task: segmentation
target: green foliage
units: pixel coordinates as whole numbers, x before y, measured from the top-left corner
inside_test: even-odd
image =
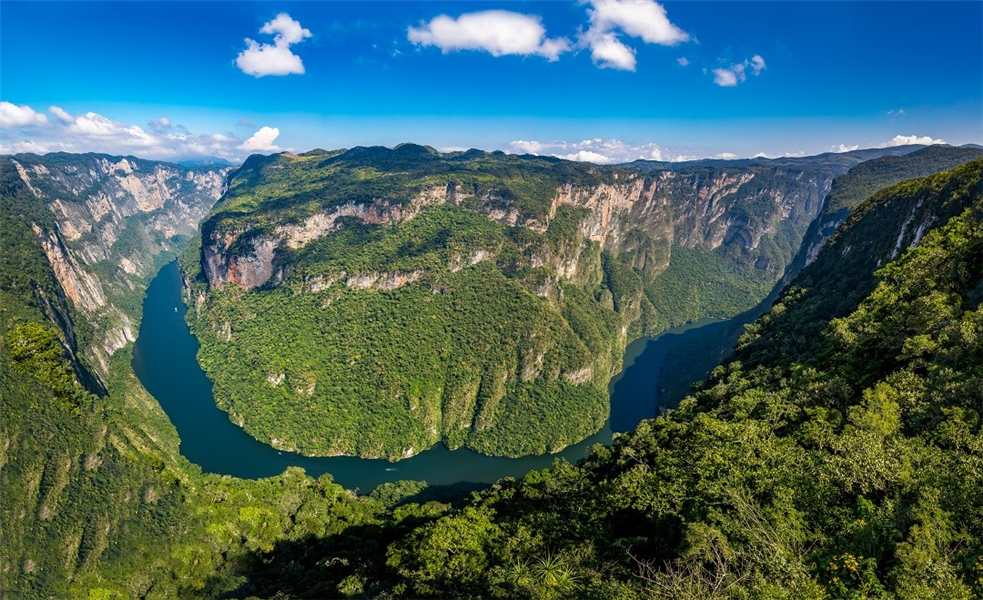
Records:
[[[443,441],[452,448],[464,445],[485,453],[513,456],[554,452],[597,431],[608,417],[607,381],[621,364],[617,331],[624,320],[616,311],[597,303],[596,296],[611,292],[590,280],[601,278],[587,270],[600,263],[599,248],[587,244],[580,253],[584,285],[551,283],[552,266],[533,267],[512,257],[559,253],[563,244],[577,244],[568,231],[540,235],[494,223],[475,213],[455,207],[437,207],[399,224],[384,227],[353,225],[309,244],[293,258],[291,275],[278,287],[245,293],[233,286],[209,292],[206,306],[191,323],[202,345],[198,359],[214,383],[217,402],[258,439],[309,454],[351,454],[397,459]],[[362,289],[348,282],[359,276],[408,284]],[[532,292],[543,288],[560,297],[551,301]],[[570,228],[563,209],[554,226]],[[387,272],[372,273],[383,264]]]
[[[5,348],[14,369],[26,375],[34,377],[52,392],[56,400],[67,410],[75,414],[80,414],[88,408],[93,399],[91,394],[80,384],[60,342],[57,329],[33,322],[29,322],[16,326],[5,335]]]
[[[875,270],[897,256],[900,238],[888,235],[871,235],[870,231],[895,232],[912,237],[918,226],[905,226],[905,222],[941,225],[978,200],[983,180],[983,161],[978,160],[953,170],[922,179],[898,184],[876,194],[860,205],[814,260],[783,292],[770,311],[750,327],[738,346],[737,359],[752,364],[764,361],[801,361],[818,340],[829,322],[852,312],[876,286]]]
[[[931,146],[902,156],[886,156],[862,162],[848,172],[834,181],[823,214],[832,214],[851,211],[863,201],[880,190],[906,180],[925,176],[954,168],[960,165],[983,156],[983,149],[970,147]]]
[[[209,240],[216,231],[222,232],[248,224],[253,235],[258,235],[276,221],[297,221],[333,205],[351,202],[357,204],[365,203],[375,198],[384,198],[396,204],[407,203],[424,188],[439,185],[458,185],[476,195],[487,193],[497,199],[492,207],[515,207],[522,218],[542,219],[548,213],[558,184],[591,185],[612,180],[612,170],[544,157],[519,157],[498,152],[488,153],[476,150],[441,155],[431,148],[410,144],[403,144],[392,149],[380,147],[358,147],[339,154],[315,154],[295,155],[284,153],[267,157],[253,156],[246,160],[232,179],[228,192],[214,214],[202,227],[203,236]]]
[[[737,314],[752,307],[768,294],[773,282],[756,271],[753,266],[743,267],[725,259],[717,252],[705,252],[678,247],[673,252],[668,269],[648,286],[645,291],[657,314],[663,319],[660,329],[682,324],[707,317],[724,318]]]
[[[323,476],[315,481],[296,469],[257,482],[202,474],[178,455],[176,432],[129,371],[127,351],[115,356],[107,393],[76,411],[64,395],[79,388],[64,345],[65,329],[53,329],[34,286],[4,288],[3,352],[0,358],[3,418],[0,422],[0,586],[9,597],[423,597],[638,598],[973,598],[983,593],[983,243],[983,199],[978,163],[943,176],[906,184],[873,197],[820,257],[825,286],[805,273],[772,313],[761,319],[735,358],[719,367],[679,409],[641,425],[576,465],[557,460],[553,468],[502,481],[454,504],[407,502],[423,485],[405,481],[360,499]],[[526,286],[488,263],[440,274],[440,285],[490,287],[489,306],[456,306],[446,313],[489,310],[495,320],[517,311],[523,323],[539,318],[586,354],[603,338],[620,297],[605,297],[615,288],[641,290],[628,272],[597,256],[597,278],[565,289],[557,311],[530,294]],[[423,294],[408,288],[360,291],[360,302],[388,320],[387,303],[413,301],[424,323],[430,317]],[[912,213],[914,227],[930,218],[936,227],[876,273],[877,258],[891,255],[897,230]],[[839,261],[849,285],[867,290],[843,299],[835,264],[845,248],[864,241],[872,256],[861,262]],[[776,342],[832,305],[821,327],[795,341],[786,357],[762,347]],[[345,308],[342,297],[311,295],[319,311],[327,298],[367,324],[362,336],[387,334],[353,306]],[[3,275],[6,281],[44,282],[44,262],[29,272]],[[405,398],[427,398],[428,387],[400,380]],[[478,382],[477,399],[494,398],[496,378]],[[471,350],[505,360],[509,353],[486,345]],[[233,335],[248,331],[249,313],[240,314]],[[252,307],[282,319],[272,301]],[[299,385],[310,385],[303,370],[286,372]],[[260,299],[293,292],[289,287],[252,295]],[[448,320],[440,331],[453,333],[465,324]],[[417,336],[421,332],[409,318],[403,326]],[[406,258],[426,261],[427,249]],[[544,357],[544,369],[563,360]]]
[[[983,407],[983,207],[979,188],[955,201],[955,215],[877,273],[880,281],[851,311],[830,323],[790,361],[762,359],[752,365],[733,360],[717,368],[703,385],[675,411],[642,424],[607,448],[599,447],[580,465],[557,462],[553,469],[530,473],[519,481],[507,480],[476,494],[468,504],[405,530],[394,530],[384,567],[363,581],[365,593],[396,592],[413,597],[481,596],[486,597],[834,598],[971,598],[979,594],[983,559],[983,432],[979,415]],[[900,188],[880,202],[901,202],[948,182],[931,179]],[[853,226],[894,238],[892,231],[866,229],[880,218],[874,210]],[[812,310],[808,305],[791,302],[784,318],[801,318]],[[282,583],[264,590],[304,594],[300,589]],[[315,554],[300,561],[324,560]]]

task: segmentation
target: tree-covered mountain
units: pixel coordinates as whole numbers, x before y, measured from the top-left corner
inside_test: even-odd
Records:
[[[161,598],[214,596],[239,584],[225,573],[239,559],[278,540],[328,534],[372,518],[383,506],[370,498],[358,499],[325,477],[316,482],[296,470],[259,482],[206,475],[180,455],[178,435],[155,399],[143,389],[130,368],[131,343],[115,349],[105,345],[125,317],[136,331],[141,297],[161,258],[178,250],[222,191],[222,171],[179,168],[172,164],[98,155],[22,155],[0,158],[0,285],[0,591],[3,598]],[[105,365],[97,360],[112,352]]]
[[[513,456],[556,451],[597,431],[608,417],[607,383],[620,368],[622,349],[635,337],[701,318],[731,316],[758,304],[782,275],[819,209],[833,178],[869,154],[900,153],[898,149],[806,159],[689,165],[665,169],[653,164],[604,167],[540,157],[470,151],[445,154],[408,143],[397,147],[252,157],[230,176],[228,191],[202,226],[201,253],[182,260],[196,308],[191,325],[202,344],[199,361],[215,385],[217,403],[251,435],[276,447],[316,455],[353,454],[394,459],[412,455],[441,441],[453,448],[464,445],[484,453]]]
[[[256,559],[261,566],[250,574],[249,593],[303,597],[346,595],[431,597],[766,598],[972,598],[983,595],[983,429],[983,160],[953,171],[895,186],[862,203],[810,268],[832,280],[864,291],[844,298],[841,287],[823,286],[790,292],[750,333],[733,359],[717,368],[695,394],[670,413],[645,423],[575,466],[560,461],[552,469],[497,483],[459,507],[409,505],[394,511],[390,528],[353,530],[328,539],[284,544]],[[795,352],[783,357],[769,349],[786,338],[785,326],[814,323],[816,305],[836,304],[842,316],[796,337]],[[833,259],[864,250],[872,253],[868,271],[857,262]],[[364,546],[386,547],[385,556],[357,552]],[[874,272],[881,250],[896,257]],[[793,289],[804,289],[811,273],[805,270]]]
[[[862,162],[834,180],[820,212],[807,231],[798,252],[770,296],[776,298],[779,291],[795,278],[806,265],[814,260],[821,249],[836,230],[862,201],[879,190],[907,179],[925,176],[947,170],[983,156],[983,149],[972,145],[958,147],[934,145],[903,155],[887,155]],[[665,362],[660,377],[660,396],[663,406],[672,407],[688,394],[690,385],[701,380],[722,360],[729,355],[747,325],[769,309],[773,300],[769,299],[753,309],[732,319],[712,336],[705,336],[673,349]]]
[[[83,346],[87,354],[78,359],[90,363],[100,378],[108,375],[112,354],[135,340],[141,307],[139,295],[167,257],[172,257],[196,231],[198,223],[222,194],[227,166],[184,167],[170,163],[98,154],[53,153],[42,156],[27,154],[0,157],[0,180],[3,202],[2,223],[7,262],[2,289],[35,296],[32,302],[61,327],[72,352]],[[94,334],[83,326],[77,333],[73,311],[82,312],[96,327],[99,339],[79,344],[76,337]],[[31,280],[42,263],[48,263],[53,274],[51,280]]]
[[[808,269],[776,308],[753,329],[734,360],[720,367],[680,410],[648,422],[576,466],[560,462],[555,468],[500,482],[466,501],[419,503],[419,484],[385,485],[368,496],[357,497],[324,477],[316,481],[295,470],[260,482],[205,475],[179,455],[177,435],[158,405],[131,373],[128,345],[114,354],[102,394],[83,385],[74,367],[111,325],[74,306],[32,226],[55,214],[20,175],[3,179],[4,252],[0,259],[2,282],[0,466],[0,587],[5,597],[407,597],[500,597],[969,598],[983,594],[978,572],[983,569],[980,423],[983,338],[980,304],[983,294],[983,162],[894,187],[865,202],[812,266],[824,279],[867,291],[845,299],[837,287],[810,284]],[[769,355],[767,345],[790,344],[785,327],[796,332],[793,361]],[[836,300],[829,325],[818,331],[800,326]],[[51,310],[55,298],[67,313],[79,347],[71,349],[67,322]],[[839,261],[860,243],[872,259]],[[95,272],[99,284],[109,287],[113,276]],[[129,301],[136,302],[143,289],[138,280]]]

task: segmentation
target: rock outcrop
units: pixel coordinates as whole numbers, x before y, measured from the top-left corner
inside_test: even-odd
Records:
[[[346,217],[368,225],[388,225],[408,220],[430,207],[445,204],[468,207],[505,226],[521,226],[541,234],[548,229],[560,206],[569,205],[586,209],[578,226],[581,237],[614,254],[630,254],[632,266],[643,271],[648,279],[656,276],[668,266],[674,246],[710,251],[730,245],[751,264],[777,278],[795,251],[804,231],[817,214],[833,177],[826,172],[755,167],[665,171],[652,174],[621,172],[615,181],[588,186],[565,183],[556,187],[548,210],[543,215],[523,216],[518,208],[489,192],[474,191],[473,187],[454,183],[422,187],[407,203],[384,198],[353,199],[328,206],[299,220],[267,226],[259,233],[247,227],[210,230],[202,246],[202,269],[210,287],[217,288],[231,282],[248,290],[279,283],[289,274],[289,260],[278,260],[289,251],[296,251],[342,227]],[[565,279],[572,278],[581,248],[571,248],[565,264],[558,256],[555,266]],[[772,241],[779,237],[784,241],[778,259],[759,251],[763,241]],[[780,232],[792,235],[789,241],[775,235]],[[267,216],[276,222],[276,214]]]
[[[156,257],[163,252],[173,252],[196,231],[199,222],[224,192],[227,167],[186,168],[174,164],[124,157],[90,154],[76,155],[57,153],[44,156],[20,155],[4,158],[33,196],[48,209],[51,217],[30,224],[65,296],[93,322],[101,323],[97,338],[84,351],[100,376],[107,374],[111,355],[135,339],[138,315],[130,314],[115,300],[146,285],[157,268]]]

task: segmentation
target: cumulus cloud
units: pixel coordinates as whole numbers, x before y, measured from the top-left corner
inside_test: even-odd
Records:
[[[723,152],[716,155],[715,158],[720,159],[726,160],[730,160],[738,158],[736,154],[731,153],[727,152]]]
[[[877,146],[882,148],[887,147],[894,147],[908,145],[929,145],[946,144],[945,140],[941,139],[934,139],[929,136],[920,136],[910,135],[906,136],[902,135],[897,135],[889,141],[880,144]]]
[[[729,68],[723,68],[713,69],[714,79],[714,83],[719,86],[726,87],[736,86],[739,82],[743,82],[746,78],[743,65],[735,65]]]
[[[6,128],[13,128],[37,126],[42,126],[49,122],[45,114],[34,111],[29,105],[18,106],[9,102],[4,101],[0,103],[0,125]]]
[[[676,161],[691,160],[697,157],[667,150],[654,143],[634,144],[616,139],[592,138],[577,142],[555,141],[517,140],[509,144],[510,149],[516,153],[551,156],[564,159],[601,164],[615,164],[629,162],[636,160]]]
[[[860,145],[846,145],[841,143],[833,146],[831,146],[830,150],[835,153],[839,153],[850,152],[858,149]]]
[[[57,106],[48,107],[48,113],[55,118],[41,120],[36,115],[45,116],[26,107],[17,107],[19,116],[34,114],[33,126],[7,127],[4,113],[4,127],[0,129],[0,153],[31,152],[41,154],[55,151],[78,152],[102,152],[112,154],[132,154],[143,157],[161,159],[177,159],[195,156],[214,156],[236,161],[244,155],[239,147],[244,141],[230,133],[194,134],[165,116],[149,121],[147,128],[122,122],[91,111],[75,115]],[[6,101],[0,105],[6,110]]]
[[[766,64],[764,60],[761,56],[756,54],[750,60],[748,65],[752,68],[754,75],[759,75],[761,71],[766,68]]]
[[[560,158],[573,161],[590,162],[597,164],[610,164],[616,161],[616,158],[609,157],[593,151],[587,150],[580,150],[575,153],[562,155],[554,155]]]
[[[733,87],[746,81],[749,69],[752,75],[758,76],[762,71],[766,69],[766,64],[763,58],[756,53],[752,58],[747,59],[740,63],[735,63],[725,67],[713,69],[714,83],[719,86],[724,87]]]
[[[691,39],[687,33],[669,21],[664,8],[652,0],[590,0],[588,11],[589,23],[587,29],[580,34],[576,46],[565,37],[549,37],[539,16],[501,10],[492,10],[463,14],[456,18],[444,14],[407,30],[407,38],[415,44],[440,48],[445,53],[463,50],[485,51],[497,57],[506,55],[541,56],[555,62],[563,53],[577,49],[590,49],[592,59],[598,67],[634,71],[636,64],[636,51],[622,40],[622,36],[639,38],[645,43],[673,46]]]
[[[753,158],[763,158],[767,159],[784,158],[798,158],[806,156],[805,152],[799,151],[794,152],[789,152],[781,154],[772,154],[761,152],[755,154]]]
[[[609,33],[596,34],[589,40],[592,59],[599,68],[611,68],[620,70],[635,71],[636,65],[635,51],[619,40],[615,34]]]
[[[236,64],[243,72],[258,78],[269,75],[304,74],[305,69],[301,58],[292,52],[290,47],[312,36],[311,32],[285,13],[280,13],[277,17],[267,23],[260,29],[260,33],[274,35],[273,44],[261,43],[246,37],[247,48],[236,57]]]
[[[565,38],[548,38],[541,19],[537,16],[501,10],[490,10],[463,14],[457,18],[441,15],[417,27],[409,27],[407,36],[410,41],[416,44],[440,48],[443,53],[464,50],[485,51],[496,57],[508,55],[539,55],[553,62],[564,52],[570,49],[570,42]]]
[[[61,123],[65,124],[69,124],[73,122],[74,118],[68,112],[57,106],[49,106],[49,112],[55,116]]]
[[[690,63],[689,59],[685,57],[681,57],[677,58],[677,64],[684,67],[689,65]]]
[[[646,43],[673,46],[691,39],[687,33],[669,21],[665,9],[653,0],[591,0],[591,8],[588,12],[592,29],[601,32],[609,32],[619,30],[632,37],[638,37]]]
[[[275,152],[281,150],[273,143],[280,134],[279,128],[263,126],[248,139],[237,147],[241,150],[252,152]]]
[[[601,68],[612,68],[621,70],[634,71],[636,66],[635,50],[623,42],[618,35],[640,38],[643,42],[667,46],[674,46],[691,39],[687,33],[669,21],[665,9],[653,0],[590,0],[591,7],[588,11],[590,25],[588,29],[581,37],[581,43],[590,48],[592,60]],[[689,62],[683,59],[678,61],[683,66]]]

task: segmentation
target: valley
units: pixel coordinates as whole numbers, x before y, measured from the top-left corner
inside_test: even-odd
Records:
[[[596,433],[608,418],[607,382],[620,370],[621,354],[631,340],[703,318],[726,318],[757,305],[785,273],[835,177],[867,157],[912,152],[915,147],[789,160],[667,166],[645,163],[612,168],[474,150],[448,154],[405,143],[396,147],[253,157],[232,175],[225,197],[203,223],[201,249],[190,248],[180,260],[188,281],[192,329],[203,345],[198,358],[215,387],[216,403],[252,436],[281,450],[309,455],[348,455],[395,460],[412,456],[437,443],[509,457],[554,452]]]
[[[0,600],[983,600],[983,41],[983,2],[663,2],[656,0],[290,2],[0,2]]]
[[[644,395],[656,396],[677,351],[708,367],[687,376],[702,380],[735,325],[715,322],[702,337],[663,335],[669,346],[627,342],[688,318],[729,316],[752,306],[779,283],[802,249],[763,237],[755,249],[739,234],[685,235],[667,224],[661,231],[690,242],[668,245],[669,265],[645,282],[653,250],[639,232],[619,234],[633,243],[591,239],[591,206],[560,204],[543,231],[501,223],[482,207],[433,205],[405,222],[366,224],[354,216],[308,244],[318,252],[293,252],[286,237],[272,249],[269,271],[281,279],[249,289],[233,278],[211,288],[194,236],[155,236],[153,227],[185,227],[187,206],[219,222],[237,209],[261,224],[278,213],[254,215],[210,189],[140,210],[143,196],[113,192],[119,203],[134,202],[134,246],[64,233],[57,212],[74,187],[47,183],[36,158],[12,157],[33,171],[4,170],[4,239],[17,241],[4,260],[3,341],[4,407],[2,473],[4,529],[4,587],[30,590],[37,597],[78,592],[152,597],[292,594],[334,597],[355,586],[381,593],[404,584],[417,595],[442,596],[484,592],[535,595],[538,583],[505,575],[516,552],[533,562],[558,547],[565,567],[587,577],[575,589],[602,596],[614,588],[649,594],[654,588],[632,575],[640,567],[618,549],[627,544],[653,561],[664,554],[623,530],[627,522],[663,523],[677,538],[715,540],[714,527],[740,540],[739,522],[784,500],[752,500],[722,493],[771,478],[804,493],[793,466],[810,456],[828,477],[807,476],[849,512],[857,493],[896,494],[894,485],[921,490],[922,504],[899,504],[905,515],[932,501],[928,472],[896,483],[896,474],[857,467],[840,448],[891,448],[904,460],[957,461],[974,456],[971,414],[978,369],[974,314],[978,312],[980,161],[928,179],[899,183],[867,198],[737,345],[737,350],[678,409],[656,419],[654,402],[638,413]],[[479,304],[487,285],[507,287],[518,304],[476,320],[485,327],[508,315],[520,335],[565,331],[567,337],[546,338],[558,349],[608,367],[593,385],[602,422],[566,439],[564,454],[509,459],[438,447],[396,462],[352,457],[307,458],[253,439],[216,407],[210,393],[208,344],[223,344],[217,322],[248,350],[250,319],[305,317],[289,306],[374,306],[367,322],[406,315],[446,318],[424,299],[457,295]],[[437,538],[449,526],[479,537],[481,569],[457,573]],[[890,263],[892,286],[906,286],[905,306],[926,318],[880,325],[896,311],[876,308],[895,299],[870,273]],[[975,505],[973,467],[946,469],[947,503]],[[109,354],[106,336],[126,318],[132,330],[155,326],[160,343],[144,349],[144,337]],[[498,536],[528,533],[527,519],[554,521],[562,513],[570,525],[536,533],[507,550]],[[116,166],[76,195],[85,207],[127,175]],[[369,265],[384,263],[395,273],[427,272],[388,288],[363,277]],[[968,446],[947,446],[916,456],[918,445],[963,426]],[[917,563],[880,545],[898,559],[889,576],[915,586]],[[824,570],[795,583],[803,563],[794,561],[785,586],[834,585]],[[317,320],[286,333],[265,331],[266,321],[252,335],[301,342]],[[703,304],[671,303],[677,312],[657,309],[667,290],[684,299],[696,289]],[[494,483],[470,500],[439,484]],[[756,441],[763,463],[732,452],[733,439]],[[412,330],[433,343],[459,325],[444,323]],[[827,205],[820,200],[795,228],[803,238]],[[517,343],[493,327],[470,338],[507,346]],[[762,244],[782,258],[781,268],[758,269]],[[591,506],[600,529],[580,529],[577,506]],[[584,365],[545,357],[539,375]],[[123,296],[119,305],[90,303],[74,294],[98,294]],[[947,562],[940,581],[961,590],[958,568]],[[576,266],[565,271],[542,257],[570,256],[576,248]],[[808,494],[796,506],[814,523],[818,506]],[[183,415],[167,394],[204,403]],[[957,273],[955,283],[910,283],[945,272]],[[705,511],[719,493],[731,508],[716,517]],[[454,263],[478,248],[496,249],[478,262]],[[755,561],[753,538],[738,543],[743,560]],[[138,301],[146,288],[167,281],[167,292]],[[524,353],[505,359],[521,382]],[[372,348],[358,328],[346,348]],[[315,288],[342,271],[363,276]],[[905,339],[882,336],[875,327],[903,328]],[[125,259],[133,264],[154,265],[125,279]],[[325,557],[344,558],[325,571],[310,568]],[[895,404],[907,420],[903,430],[890,424]],[[249,251],[227,264],[250,264],[262,258]],[[843,165],[831,171],[826,188],[836,189]],[[958,164],[971,149],[952,148],[950,160]],[[118,270],[111,270],[96,249],[106,247]],[[972,532],[974,521],[956,519],[951,527]],[[907,168],[917,168],[919,148],[910,148]],[[87,207],[87,218],[98,224],[109,218]],[[627,432],[611,440],[606,421]],[[184,324],[183,301],[200,349]],[[869,576],[885,580],[880,567],[867,565]],[[718,472],[721,453],[727,454],[728,475]],[[695,502],[689,509],[678,504],[681,492]],[[783,551],[807,557],[793,541]],[[609,560],[616,570],[600,572],[598,561]],[[711,278],[723,285],[704,289],[699,281]],[[811,367],[803,374],[782,356]],[[541,315],[543,330],[521,310]],[[299,564],[310,576],[288,577]],[[862,350],[887,343],[903,349]],[[823,532],[819,549],[834,547]],[[673,255],[682,268],[673,280]],[[381,340],[386,328],[368,329]]]

